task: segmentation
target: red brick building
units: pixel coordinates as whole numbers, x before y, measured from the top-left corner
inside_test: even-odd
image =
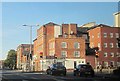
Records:
[[[28,67],[28,58],[27,60],[29,53],[30,55],[30,44],[22,44],[18,46],[17,49],[17,69],[22,69],[23,71],[27,71],[26,70]],[[33,50],[32,48],[32,52],[33,54]],[[33,49],[33,44],[32,47]]]
[[[98,25],[92,28],[88,31],[90,39],[89,38],[90,42],[90,46],[91,48],[98,47],[99,47],[99,57],[97,59],[97,63],[96,65],[101,65],[105,67],[111,66],[113,67],[120,66],[120,48],[118,47],[118,43],[117,38],[119,38],[120,36],[120,28],[118,27],[112,27],[105,25],[102,24]],[[89,61],[91,65],[92,64],[94,66],[95,66],[95,59],[94,61],[95,57],[93,56],[87,56],[86,59],[88,63]]]
[[[80,64],[84,64],[86,62],[85,59],[85,39],[83,37],[77,36],[77,24],[66,24],[58,25],[51,22],[49,23],[44,25],[37,30],[37,37],[34,41],[34,52],[33,59],[34,67],[35,71],[45,70],[48,66],[49,65],[55,62],[59,62],[63,63],[66,67],[68,69],[73,69],[76,65],[82,63]],[[43,58],[40,58],[40,53],[43,53]]]

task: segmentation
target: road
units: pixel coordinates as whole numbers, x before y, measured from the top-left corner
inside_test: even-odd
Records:
[[[56,76],[48,75],[44,72],[45,73],[40,72],[42,73],[38,72],[40,73],[24,73],[19,71],[11,70],[3,70],[2,73],[2,81],[120,81],[120,78],[113,76],[106,75],[108,76],[104,75],[97,75],[96,73],[96,76],[92,78],[93,77],[84,77],[72,76],[74,75],[70,72],[68,72],[66,76],[61,76],[63,75],[59,76]]]

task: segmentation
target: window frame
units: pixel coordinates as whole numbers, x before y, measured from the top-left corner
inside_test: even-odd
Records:
[[[103,33],[103,37],[106,38],[107,38],[107,33]]]
[[[104,48],[107,48],[108,47],[106,42],[105,44],[104,42]]]
[[[80,51],[74,51],[74,57],[80,57]]]
[[[61,48],[67,48],[67,42],[61,42]]]
[[[66,58],[67,56],[67,51],[61,51],[61,57],[62,57]]]
[[[104,57],[108,57],[108,53],[106,52],[104,52]]]
[[[80,47],[80,43],[78,42],[74,42],[74,47],[75,49],[79,49]],[[76,47],[76,45],[77,45],[77,46]]]

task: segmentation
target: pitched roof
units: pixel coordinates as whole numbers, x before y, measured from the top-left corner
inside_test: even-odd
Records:
[[[111,26],[103,24],[98,24],[100,25],[96,25],[88,29],[89,30],[99,27],[111,27]]]
[[[56,25],[61,26],[52,22],[50,22],[44,25],[45,26],[49,26],[47,25],[52,26]]]

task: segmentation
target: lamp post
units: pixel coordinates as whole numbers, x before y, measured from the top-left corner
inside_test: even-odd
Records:
[[[29,62],[33,59],[30,60],[30,56],[32,56],[32,27],[38,26],[40,25],[29,25],[23,24],[25,25],[21,25],[24,26],[31,28],[30,29],[30,53],[28,55],[28,71],[31,71],[31,63]]]

